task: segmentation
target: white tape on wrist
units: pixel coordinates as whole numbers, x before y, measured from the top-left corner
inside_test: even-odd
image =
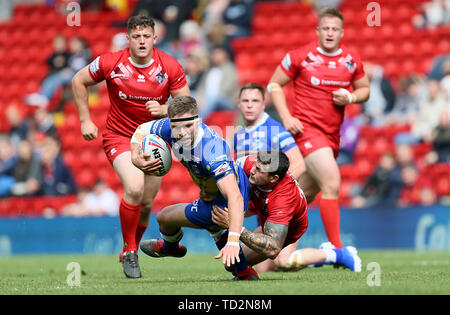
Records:
[[[347,89],[341,88],[340,91],[346,94],[349,102],[349,104],[353,103],[353,99],[352,95]]]
[[[228,235],[231,236],[236,236],[240,237],[240,233],[234,232],[229,232]]]
[[[231,246],[239,247],[239,245],[240,247],[239,242],[232,242],[228,241],[226,244],[227,247],[228,245]]]

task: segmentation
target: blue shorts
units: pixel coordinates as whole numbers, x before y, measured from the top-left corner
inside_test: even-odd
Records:
[[[221,208],[228,207],[227,201],[224,197],[220,196],[220,197],[211,202],[206,202],[201,199],[198,199],[191,203],[186,206],[185,211],[185,215],[188,220],[192,223],[211,232],[216,232],[223,229],[212,222],[212,217],[211,212],[213,209],[213,205],[217,205]],[[238,185],[242,196],[244,200],[244,215],[246,211],[247,211],[251,195],[251,187],[248,178],[241,168],[239,174],[239,181]]]

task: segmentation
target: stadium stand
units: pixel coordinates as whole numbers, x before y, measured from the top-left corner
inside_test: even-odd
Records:
[[[82,11],[82,25],[78,27],[67,27],[65,16],[57,12],[54,8],[40,5],[15,5],[12,19],[0,24],[0,85],[3,89],[0,95],[0,133],[6,133],[11,129],[5,112],[9,104],[18,104],[26,115],[27,108],[23,103],[24,96],[37,90],[40,83],[47,73],[45,61],[52,51],[51,40],[59,32],[70,38],[76,36],[86,39],[93,57],[110,50],[112,36],[122,30],[111,26],[122,17],[113,11]],[[450,51],[450,26],[445,26],[423,30],[416,30],[411,23],[419,5],[423,0],[401,1],[388,0],[378,1],[382,7],[382,27],[377,29],[367,25],[366,20],[366,4],[358,0],[344,0],[340,7],[346,21],[343,43],[358,50],[362,58],[384,66],[387,77],[396,83],[400,77],[414,73],[424,74],[429,71],[434,57]],[[300,1],[274,2],[255,2],[250,37],[235,39],[232,43],[240,83],[255,82],[265,86],[278,63],[287,51],[313,40],[316,18],[313,8],[308,4]],[[123,194],[118,178],[105,158],[100,138],[90,142],[82,141],[75,104],[70,100],[65,103],[62,112],[54,112],[54,119],[60,135],[64,160],[73,173],[79,187],[91,187],[98,178],[102,179],[119,194]],[[375,168],[382,153],[395,148],[395,134],[411,130],[407,123],[401,125],[375,126],[362,126],[358,143],[355,150],[353,163],[341,166],[342,183],[340,203],[345,207],[350,207],[353,187],[362,184]],[[179,162],[175,161],[169,174],[163,177],[162,187],[155,201],[154,210],[159,210],[170,204],[198,199],[198,189],[193,184],[187,171]],[[71,195],[59,197],[0,198],[0,216],[32,216],[41,215],[45,208],[54,208],[57,214],[62,205],[75,201],[76,196]],[[425,164],[423,157],[432,149],[429,143],[413,144],[414,157],[418,163],[420,172],[428,174],[438,197],[450,196],[450,167],[448,163]],[[104,127],[109,101],[105,86],[101,86],[91,94],[91,112],[100,134]],[[234,111],[215,112],[206,123],[222,127],[222,135],[226,134],[226,126],[233,125],[236,119]],[[59,90],[49,106],[50,110],[56,107],[62,98],[63,91]],[[361,111],[361,106],[348,106],[346,115],[357,116]],[[286,87],[288,102],[293,102],[292,87]],[[25,37],[27,42],[26,49],[22,46]],[[138,1],[134,0],[130,4],[131,9]]]

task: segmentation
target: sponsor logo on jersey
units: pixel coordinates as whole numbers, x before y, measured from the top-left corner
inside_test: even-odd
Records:
[[[311,143],[308,141],[304,143],[304,147],[307,149],[311,149],[313,147]]]
[[[231,170],[231,168],[228,163],[229,162],[224,162],[218,167],[212,171],[216,177],[226,172]]]
[[[139,74],[138,77],[137,82],[147,82],[145,80],[145,76],[141,74]]]
[[[100,56],[98,56],[90,65],[90,70],[92,74],[94,74],[99,70],[99,66]]]
[[[321,81],[320,79],[313,76],[311,76],[311,84],[315,85],[317,85],[315,86],[320,85]]]
[[[292,64],[290,57],[289,53],[288,55],[287,53],[286,55],[282,61],[282,64],[285,69],[290,70],[290,68]]]
[[[127,100],[127,99],[131,100],[142,101],[148,101],[153,100],[158,101],[162,100],[163,97],[162,96],[154,97],[140,96],[132,95],[128,95],[121,91],[119,91],[119,97],[123,100]]]

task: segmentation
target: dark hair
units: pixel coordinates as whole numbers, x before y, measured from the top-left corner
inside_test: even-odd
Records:
[[[283,179],[287,172],[289,168],[290,164],[289,160],[286,154],[279,150],[262,150],[258,151],[257,158],[263,165],[269,165],[269,173],[271,176],[278,175],[279,180]]]
[[[129,34],[132,30],[133,30],[139,27],[151,27],[154,33],[155,29],[155,23],[153,19],[145,15],[139,14],[141,15],[132,16],[128,19],[127,24],[127,30]]]
[[[318,19],[319,23],[320,21],[323,17],[335,17],[339,18],[342,22],[342,26],[344,23],[344,18],[340,11],[334,8],[322,8],[318,13]]]
[[[188,96],[177,96],[172,99],[167,103],[168,105],[168,118],[172,118],[177,115],[181,115],[186,113],[190,113],[193,115],[198,115],[198,106],[196,101],[194,97]]]
[[[260,85],[256,83],[250,82],[252,83],[248,83],[242,86],[239,92],[239,99],[244,90],[251,89],[255,89],[259,90],[264,100],[265,95],[265,91],[263,87]]]

